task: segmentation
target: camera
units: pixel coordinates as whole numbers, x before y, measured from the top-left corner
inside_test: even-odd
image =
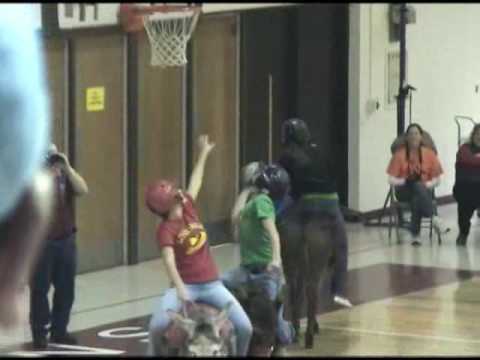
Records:
[[[62,156],[61,156],[56,153],[52,153],[54,154],[48,154],[46,157],[45,161],[47,166],[52,166],[57,163],[65,163],[65,161]]]

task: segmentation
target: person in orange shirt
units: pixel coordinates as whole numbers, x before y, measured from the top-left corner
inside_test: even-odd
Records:
[[[433,189],[440,184],[440,177],[443,172],[442,167],[434,151],[423,145],[422,141],[423,131],[420,125],[413,123],[408,126],[406,133],[408,138],[405,145],[398,148],[394,153],[387,169],[387,173],[389,176],[389,183],[394,186],[397,197],[400,201],[409,202],[411,206],[412,217],[411,218],[411,231],[413,239],[412,245],[421,245],[419,238],[422,217],[430,217],[433,215],[433,225],[436,231],[440,233],[446,233],[451,229],[446,227],[438,215],[437,210],[433,205],[432,196]]]

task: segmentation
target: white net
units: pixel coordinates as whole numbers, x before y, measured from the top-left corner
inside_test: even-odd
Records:
[[[199,15],[198,11],[190,10],[192,11],[186,11],[164,14],[154,14],[144,16],[144,25],[150,41],[151,47],[151,65],[164,67],[171,66],[182,66],[187,63],[186,54],[187,44],[195,28]]]

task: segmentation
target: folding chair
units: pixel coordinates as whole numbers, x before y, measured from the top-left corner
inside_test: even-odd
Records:
[[[397,239],[397,243],[401,243],[400,242],[399,230],[401,227],[408,228],[409,222],[406,222],[402,217],[403,213],[407,211],[411,212],[410,209],[410,204],[407,202],[402,202],[398,200],[395,191],[394,186],[390,186],[390,207],[388,229],[388,233],[389,243],[391,243],[391,237],[392,227],[396,227],[395,228]],[[429,228],[429,236],[430,242],[432,245],[433,237],[433,215],[429,218],[422,218],[421,223],[421,228]],[[433,199],[433,205],[436,209],[437,203],[434,191],[432,195]],[[441,234],[437,232],[438,243],[440,246],[442,241]]]

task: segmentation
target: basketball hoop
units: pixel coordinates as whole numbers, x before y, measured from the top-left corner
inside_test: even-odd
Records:
[[[187,63],[186,54],[187,44],[196,26],[201,9],[201,4],[181,5],[137,5],[126,3],[121,3],[119,11],[119,20],[126,32],[133,32],[140,31],[143,27],[147,33],[151,47],[151,65],[164,67],[171,66],[182,66]]]

